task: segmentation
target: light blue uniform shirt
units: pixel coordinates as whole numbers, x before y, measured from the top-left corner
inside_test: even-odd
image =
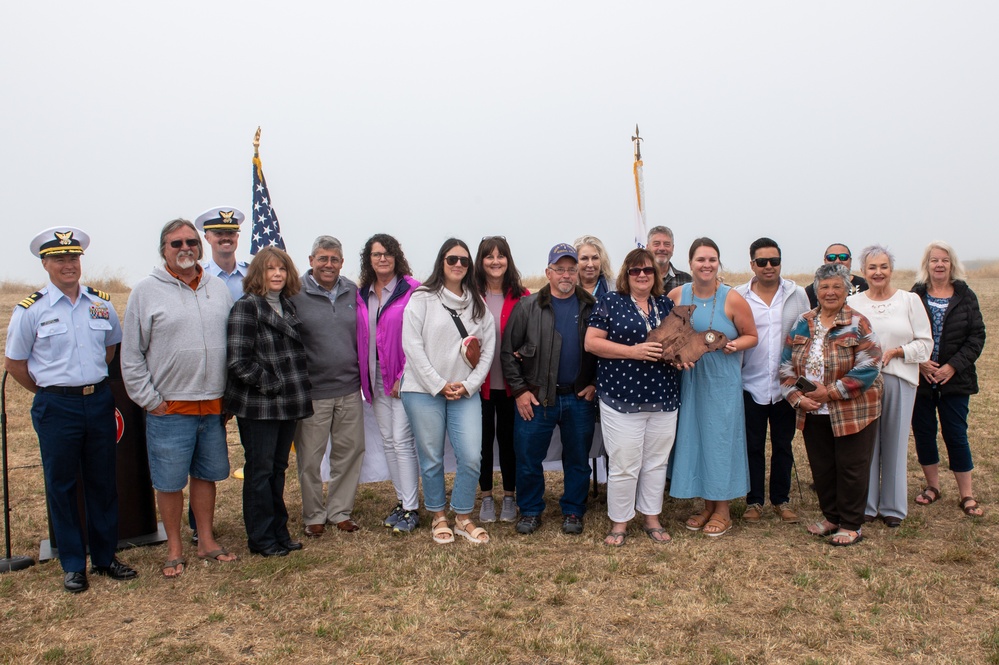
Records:
[[[232,273],[227,273],[212,260],[209,260],[204,263],[204,269],[207,273],[219,278],[225,283],[231,295],[234,302],[240,299],[244,294],[242,282],[248,271],[248,263],[237,261],[235,269]]]
[[[34,382],[41,387],[60,386],[80,386],[98,383],[107,377],[106,349],[122,341],[122,331],[118,317],[111,302],[90,293],[82,285],[75,304],[50,282],[41,292],[41,297],[27,308],[16,306],[9,323],[5,354],[11,360],[27,360],[29,374]]]

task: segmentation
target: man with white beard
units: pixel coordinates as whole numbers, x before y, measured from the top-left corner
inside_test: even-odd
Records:
[[[692,282],[692,275],[676,268],[671,262],[674,251],[674,235],[670,228],[663,226],[656,226],[649,230],[647,238],[647,249],[653,253],[655,261],[659,268],[664,280],[664,292],[668,293],[677,287]]]
[[[146,428],[147,448],[151,478],[168,541],[168,559],[161,569],[166,578],[180,577],[186,566],[180,532],[184,489],[190,477],[190,501],[199,530],[198,557],[212,561],[226,562],[236,559],[215,541],[213,531],[216,482],[228,478],[229,467],[222,401],[226,379],[226,329],[232,299],[224,282],[206,272],[198,262],[203,254],[202,242],[194,225],[189,220],[177,219],[168,222],[161,231],[159,251],[164,263],[133,288],[126,310],[121,353],[121,370],[129,397],[147,411]]]

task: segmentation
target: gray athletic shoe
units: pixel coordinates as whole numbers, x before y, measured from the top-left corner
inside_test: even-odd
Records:
[[[393,528],[406,512],[400,502],[383,521],[383,525],[388,528]]]
[[[516,522],[518,513],[517,507],[513,496],[509,495],[505,495],[502,503],[500,516],[499,518],[501,522],[513,523]]]
[[[480,510],[479,521],[483,523],[492,523],[496,521],[496,515],[494,499],[491,495],[487,495],[482,498]]]
[[[416,529],[419,524],[419,516],[416,510],[405,511],[393,528],[393,533],[409,533]]]

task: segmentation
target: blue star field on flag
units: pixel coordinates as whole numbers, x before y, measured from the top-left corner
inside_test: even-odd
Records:
[[[259,157],[253,157],[253,204],[250,255],[256,255],[259,250],[268,246],[275,246],[283,250],[286,248],[282,237],[277,216],[271,204],[270,197]]]

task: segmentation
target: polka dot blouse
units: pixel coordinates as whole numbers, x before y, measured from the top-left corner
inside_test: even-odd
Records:
[[[679,375],[677,370],[664,362],[598,358],[597,393],[603,403],[622,413],[673,411],[679,407]],[[633,345],[645,341],[648,333],[645,317],[630,297],[616,292],[610,292],[602,296],[593,310],[588,322],[590,326],[607,332],[610,341],[626,345]],[[655,308],[647,321],[653,329],[661,324],[674,304],[666,295],[654,299]]]

